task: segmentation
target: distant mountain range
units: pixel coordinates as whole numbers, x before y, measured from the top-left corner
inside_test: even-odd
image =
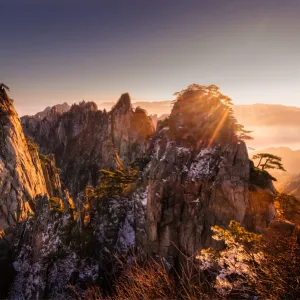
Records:
[[[283,164],[287,172],[274,170],[270,172],[278,180],[275,184],[278,189],[287,193],[291,193],[300,198],[300,150],[293,150],[289,147],[300,148],[300,108],[280,105],[257,104],[251,105],[234,105],[233,107],[236,119],[248,129],[253,130],[252,135],[254,139],[247,142],[249,149],[249,155],[250,159],[254,154],[261,152],[270,153],[282,157]],[[141,107],[145,109],[152,118],[154,125],[158,120],[166,118],[170,114],[172,106],[171,101],[160,101],[158,102],[137,102],[133,103],[134,107]],[[66,103],[54,105],[58,112],[62,113],[70,110],[71,106]],[[109,111],[116,104],[112,102],[105,102],[98,105],[99,109]],[[51,107],[47,107],[44,111],[38,113],[34,116],[42,120],[51,111]]]
[[[273,147],[269,148],[266,148],[258,151],[250,152],[249,155],[250,159],[254,154],[256,154],[260,152],[270,153],[271,154],[276,155],[282,158],[282,162],[288,174],[296,174],[300,173],[300,150],[291,150],[290,148],[286,147],[281,147],[275,148],[277,147]],[[280,173],[286,173],[280,171]]]
[[[284,147],[288,147],[292,149],[300,149],[300,108],[280,105],[262,104],[254,104],[252,105],[234,105],[233,109],[238,122],[244,125],[247,130],[252,130],[251,135],[254,139],[246,142],[251,150],[255,150],[274,147],[280,148]],[[157,120],[165,118],[170,114],[172,107],[171,101],[145,102],[137,102],[133,103],[133,107],[137,107],[139,106],[145,109],[152,118],[155,125]],[[114,106],[115,102],[104,102],[98,104],[98,109],[109,111]],[[66,103],[55,105],[59,112],[63,113],[69,110],[71,106]],[[44,111],[38,113],[34,116],[43,119],[51,109],[51,107],[47,107]]]
[[[164,114],[168,114],[168,116],[171,112],[172,106],[171,101],[161,101],[153,102],[139,101],[141,102],[136,102],[132,103],[134,107],[138,107],[139,106],[143,108],[151,115],[155,115],[155,114],[159,116]],[[105,109],[108,111],[113,107],[115,103],[113,102],[105,102],[101,103],[97,103],[99,109]]]
[[[238,120],[245,126],[291,126],[295,127],[300,126],[300,108],[298,107],[280,105],[266,104],[254,104],[250,105],[233,105],[234,112]],[[134,108],[139,106],[145,109],[149,115],[156,115],[158,116],[170,114],[172,107],[171,101],[165,101],[149,102],[144,101],[140,102],[134,102],[133,104]],[[97,104],[99,109],[108,111],[116,104],[113,102],[103,102]],[[64,103],[55,105],[59,111],[64,112],[69,110],[71,106],[65,102]],[[52,107],[48,107],[43,111],[38,113],[34,116],[38,116],[44,117],[51,108]]]
[[[284,193],[293,195],[300,200],[300,174],[298,174],[298,175],[290,177],[289,179],[280,184],[278,189],[282,192]]]
[[[280,105],[262,104],[255,104],[251,105],[234,105],[233,107],[236,119],[248,129],[253,131],[252,134],[253,140],[247,142],[247,145],[255,150],[260,149],[274,147],[288,147],[294,149],[300,149],[300,108]],[[142,107],[152,116],[154,123],[162,117],[166,117],[170,114],[172,106],[171,101],[144,102],[137,102],[133,103],[134,107]],[[98,104],[99,109],[109,111],[114,106],[115,102],[104,102]],[[68,111],[71,107],[66,103],[56,105],[57,111],[63,112]],[[35,115],[42,118],[52,109],[48,106],[44,111]]]
[[[248,145],[256,149],[275,147],[288,147],[294,149],[300,149],[300,108],[279,105],[255,104],[253,105],[235,105],[233,107],[237,120],[248,129],[253,131],[252,134],[254,140],[247,142]]]
[[[233,105],[234,111],[238,120],[243,121],[244,126],[257,126],[261,125],[266,126],[276,126],[279,124],[283,124],[286,126],[293,126],[300,125],[300,107],[286,106],[282,105],[264,104],[252,104],[250,105]],[[171,101],[166,101],[148,102],[142,101],[144,102],[137,102],[133,103],[134,106],[138,106],[142,107],[147,110],[148,113],[154,115],[170,114],[172,106]],[[103,102],[98,104],[99,109],[103,109],[110,110],[115,103],[113,102]]]
[[[240,119],[244,126],[276,126],[280,125],[287,126],[300,126],[300,108],[296,107],[280,105],[260,104],[254,104],[252,105],[234,105],[233,108],[236,116],[239,121]]]
[[[68,103],[64,102],[63,104],[58,104],[52,107],[50,107],[50,106],[46,108],[41,112],[36,113],[34,116],[35,117],[39,119],[43,119],[52,109],[54,107],[59,111],[57,112],[63,113],[69,111],[71,107]]]

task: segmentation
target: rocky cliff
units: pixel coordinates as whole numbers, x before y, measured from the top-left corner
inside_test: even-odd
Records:
[[[47,195],[48,193],[41,165],[36,148],[26,140],[17,114],[13,106],[12,100],[10,100],[3,89],[0,92],[0,229],[11,226],[27,217],[33,211],[37,195]]]
[[[49,106],[42,111],[35,114],[34,117],[36,119],[40,119],[40,120],[44,119],[47,115],[47,114],[54,108]],[[63,113],[69,111],[71,107],[67,104],[69,103],[64,102],[63,104],[58,104],[54,106],[58,112]],[[27,116],[23,116],[22,119],[29,118],[31,117],[29,116],[25,115]]]
[[[241,223],[247,228],[259,232],[263,232],[275,215],[273,200],[275,193],[271,178],[264,176],[258,180],[254,169],[248,157],[247,149],[244,142],[239,139],[239,126],[233,117],[228,105],[229,100],[213,86],[207,87],[192,87],[178,97],[169,118],[158,126],[157,133],[152,141],[152,154],[150,164],[146,167],[148,176],[148,201],[147,208],[148,244],[150,251],[166,257],[170,256],[177,257],[179,253],[193,255],[197,250],[211,246],[216,247],[220,246],[211,238],[211,226],[216,225],[227,226],[230,220],[235,220]]]
[[[3,181],[11,183],[8,195],[21,191],[15,203],[20,206],[30,194],[30,214],[24,214],[23,221],[11,228],[10,239],[6,230],[6,242],[0,241],[0,255],[3,248],[2,261],[6,261],[5,267],[14,279],[10,289],[10,296],[15,299],[37,299],[41,298],[66,299],[75,297],[73,289],[79,294],[91,285],[106,286],[119,270],[114,254],[121,256],[133,252],[141,257],[148,255],[162,255],[174,262],[181,254],[191,255],[205,247],[223,247],[211,239],[211,225],[227,226],[230,220],[237,220],[250,230],[263,232],[275,215],[273,203],[275,191],[270,177],[256,170],[249,160],[246,145],[239,137],[245,137],[245,132],[232,115],[229,98],[221,94],[217,86],[199,86],[193,85],[179,94],[169,118],[159,122],[155,132],[151,120],[142,108],[133,109],[128,94],[123,94],[111,112],[99,111],[95,103],[85,102],[72,106],[69,111],[62,113],[55,107],[48,111],[44,118],[28,117],[21,118],[24,133],[31,137],[26,140],[11,101],[7,98],[1,100],[1,122],[2,141],[12,140],[1,157],[12,179]],[[14,164],[10,166],[11,158],[8,154],[14,144]],[[99,173],[100,169],[108,169],[108,181]],[[14,180],[25,177],[18,183],[16,192]],[[19,172],[13,172],[21,164]],[[134,176],[130,177],[130,170],[134,171]],[[70,190],[71,198],[66,188]]]
[[[130,99],[129,94],[123,94],[120,98],[118,102],[108,114],[106,111],[99,111],[95,103],[89,102],[82,102],[78,105],[73,105],[68,113],[61,114],[55,106],[48,113],[45,118],[41,120],[35,117],[26,117],[22,118],[22,124],[25,134],[33,137],[40,147],[41,151],[45,154],[54,153],[57,165],[61,170],[61,177],[73,196],[82,191],[88,185],[96,186],[99,182],[99,175],[98,171],[103,168],[108,169],[116,167],[114,158],[116,151],[123,162],[127,164],[134,160],[135,158],[143,156],[146,151],[149,136],[153,135],[154,129],[150,118],[146,115],[145,111],[138,109],[133,110]]]
[[[63,198],[67,201],[71,201],[67,191],[63,190],[61,184],[57,169],[53,157],[41,156],[38,152],[38,146],[34,143],[33,139],[24,135],[19,118],[13,106],[13,102],[8,96],[3,87],[0,91],[0,203],[0,265],[1,273],[0,280],[1,284],[0,293],[0,298],[6,298],[15,274],[16,270],[13,266],[13,262],[19,246],[22,241],[20,237],[17,233],[29,220],[33,218],[37,212],[37,203],[42,199],[50,197],[58,196]]]
[[[129,193],[99,199],[98,197],[89,197],[85,189],[89,185],[95,187],[100,179],[98,172],[100,168],[115,169],[121,165],[126,169],[134,159],[143,157],[146,151],[149,136],[155,132],[151,120],[142,108],[132,109],[129,94],[124,94],[110,113],[98,111],[94,103],[83,103],[72,106],[71,111],[61,115],[55,106],[44,119],[23,117],[23,124],[26,134],[31,134],[35,139],[27,138],[31,151],[36,151],[35,162],[39,164],[40,176],[46,193],[36,197],[35,204],[29,217],[10,231],[6,230],[0,248],[4,252],[0,259],[0,263],[6,273],[13,274],[13,283],[10,288],[10,296],[15,299],[64,298],[73,298],[75,294],[67,287],[70,283],[79,291],[91,284],[104,284],[114,276],[116,264],[115,254],[124,255],[137,244],[146,245],[145,210],[146,194],[143,188],[131,189]],[[64,186],[68,186],[75,196],[75,202],[69,195]],[[58,171],[66,180],[62,185]],[[60,165],[61,170],[56,169],[55,158]],[[8,286],[2,294],[7,296]],[[44,154],[37,152],[38,147]],[[1,261],[6,261],[2,266]]]

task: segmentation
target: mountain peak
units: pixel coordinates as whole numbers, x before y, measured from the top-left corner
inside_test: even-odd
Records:
[[[93,111],[97,111],[98,109],[98,108],[95,102],[90,101],[88,102],[83,101],[78,104],[73,104],[70,109],[71,112],[79,113],[82,112],[87,113],[85,112]]]
[[[113,107],[112,111],[118,110],[122,109],[120,110],[128,111],[132,109],[131,100],[129,93],[124,93],[124,95],[123,93],[114,107]]]

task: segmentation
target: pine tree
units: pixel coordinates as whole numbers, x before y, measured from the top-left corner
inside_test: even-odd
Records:
[[[277,169],[282,171],[286,171],[283,166],[281,162],[282,158],[278,156],[272,154],[266,153],[259,153],[253,156],[254,161],[256,159],[258,159],[259,160],[257,166],[255,167],[260,168],[262,169],[260,170],[273,169]]]

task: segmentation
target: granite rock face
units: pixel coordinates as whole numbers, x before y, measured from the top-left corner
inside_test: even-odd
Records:
[[[2,257],[10,257],[11,264],[4,265],[14,279],[9,291],[13,299],[74,299],[74,295],[68,286],[72,285],[79,294],[91,285],[105,285],[119,269],[114,256],[130,255],[132,251],[139,256],[158,255],[174,259],[180,258],[180,253],[191,255],[203,248],[210,247],[223,247],[211,238],[211,225],[227,226],[232,219],[240,222],[248,229],[258,232],[264,231],[275,216],[273,201],[275,191],[271,179],[257,172],[249,160],[246,145],[241,139],[238,132],[241,128],[232,117],[228,104],[230,99],[220,93],[214,85],[190,90],[179,96],[168,119],[158,122],[156,132],[150,117],[141,107],[133,108],[128,94],[123,94],[110,112],[99,111],[93,102],[83,102],[61,112],[57,106],[47,110],[41,115],[22,117],[22,128],[11,101],[6,97],[0,97],[0,142],[3,146],[0,150],[0,217],[8,243],[4,248],[0,245],[0,267]],[[138,170],[137,177],[126,193],[102,197],[90,196],[87,188],[96,188],[101,182],[100,169],[116,170],[122,168],[125,172],[133,164]],[[6,212],[18,210],[17,219]]]
[[[102,168],[115,169],[121,161],[125,168],[136,158],[143,157],[147,149],[148,137],[155,132],[152,123],[145,111],[139,108],[132,110],[129,95],[124,94],[110,113],[98,111],[94,103],[83,103],[73,106],[69,112],[62,114],[54,106],[43,119],[34,117],[22,119],[27,125],[26,135],[30,127],[39,133],[34,138],[43,154],[37,152],[37,147],[32,139],[28,139],[31,156],[35,163],[40,165],[40,177],[43,181],[45,196],[37,195],[31,215],[15,226],[13,233],[5,230],[5,237],[9,239],[9,244],[1,249],[11,254],[11,263],[4,267],[15,275],[10,290],[10,296],[15,299],[29,299],[52,298],[73,299],[74,295],[67,285],[72,284],[79,294],[88,285],[98,284],[102,285],[115,275],[116,267],[115,255],[126,255],[128,251],[140,245],[139,253],[145,253],[147,240],[145,223],[147,194],[144,187],[139,184],[130,194],[123,196],[113,196],[101,200],[87,197],[85,191],[86,185],[97,186],[98,169]],[[71,178],[62,184],[59,173],[66,177],[68,173]],[[66,184],[76,197],[74,202],[65,188]],[[61,162],[62,170],[56,168],[55,160]]]
[[[55,165],[54,157],[42,155],[38,154],[38,147],[31,138],[25,137],[21,125],[20,121],[13,105],[13,101],[7,95],[3,88],[0,92],[0,202],[0,266],[3,273],[3,279],[1,276],[0,298],[7,298],[10,287],[15,275],[18,275],[19,270],[13,264],[20,247],[25,247],[29,244],[24,243],[22,234],[27,231],[20,231],[20,228],[27,228],[25,224],[32,222],[35,215],[39,215],[40,211],[37,207],[40,199],[46,199],[45,201],[51,197],[61,197],[67,203],[73,203],[67,191],[63,189],[57,169]],[[41,235],[35,235],[35,232],[31,232],[30,237],[38,241]],[[38,226],[42,223],[38,221],[35,225],[42,232],[43,228]],[[40,241],[33,244],[35,251],[38,251],[37,245]],[[39,255],[34,252],[34,258]],[[28,266],[32,267],[31,262]]]
[[[165,257],[171,256],[176,257],[181,253],[192,255],[200,249],[210,247],[222,247],[212,239],[211,225],[227,226],[232,219],[241,223],[248,229],[258,232],[263,232],[275,216],[275,211],[273,203],[275,192],[271,179],[267,177],[263,187],[257,186],[250,175],[251,164],[249,160],[245,143],[239,139],[235,129],[235,124],[223,103],[215,102],[215,91],[196,91],[189,91],[186,96],[178,99],[168,120],[162,123],[152,141],[152,159],[147,167],[148,177],[148,201],[147,210],[148,246],[151,253],[156,253]],[[211,99],[214,109],[207,105],[204,99]]]
[[[25,219],[33,211],[37,195],[47,195],[48,193],[46,186],[41,164],[38,155],[37,150],[29,145],[26,140],[17,114],[13,106],[12,100],[5,96],[4,92],[0,90],[0,229],[14,225],[18,222]]]
[[[164,256],[178,256],[178,250],[191,255],[200,249],[210,247],[217,247],[216,242],[211,237],[211,226],[216,225],[227,226],[231,220],[235,220],[243,224],[246,228],[261,232],[265,229],[275,216],[273,201],[275,194],[271,181],[269,183],[269,188],[254,187],[250,182],[250,167],[245,143],[240,142],[222,147],[205,148],[195,153],[190,149],[176,145],[174,141],[164,141],[160,140],[155,147],[157,155],[152,158],[149,168],[148,199],[147,212],[148,238],[151,251]]]
[[[13,240],[15,257],[12,263],[16,273],[10,291],[10,298],[15,299],[74,299],[75,294],[69,285],[79,294],[91,285],[104,285],[114,278],[118,265],[114,255],[121,257],[124,255],[145,237],[145,232],[140,224],[144,224],[145,212],[144,191],[136,191],[132,198],[116,197],[107,198],[100,202],[85,202],[85,207],[90,204],[89,219],[83,211],[77,211],[74,203],[64,197],[62,201],[55,198],[40,197],[36,204],[35,215],[26,221],[18,225]]]
[[[73,105],[69,111],[63,114],[58,111],[56,107],[49,111],[46,117],[42,120],[35,117],[28,117],[22,118],[22,125],[25,133],[33,137],[40,147],[42,153],[47,154],[54,153],[57,165],[61,170],[61,177],[64,183],[70,191],[72,196],[84,190],[87,185],[96,186],[99,182],[99,175],[98,170],[103,169],[116,168],[116,163],[114,158],[116,153],[126,165],[137,157],[143,156],[146,151],[148,140],[146,139],[154,133],[154,127],[152,123],[151,118],[147,116],[145,112],[138,109],[133,110],[130,99],[129,94],[123,94],[117,103],[109,113],[98,110],[96,104],[92,102],[83,102],[78,105]]]
[[[24,131],[35,139],[44,153],[54,153],[64,182],[74,196],[83,191],[87,185],[96,186],[99,182],[98,170],[102,168],[109,169],[116,168],[115,154],[127,165],[134,160],[144,158],[146,162],[140,173],[142,183],[139,187],[147,192],[147,211],[145,223],[147,228],[147,243],[142,242],[148,253],[155,253],[165,256],[176,256],[179,250],[190,254],[202,248],[218,245],[211,239],[211,226],[218,224],[227,226],[230,220],[237,220],[253,231],[262,232],[275,216],[273,201],[275,191],[270,178],[263,178],[264,187],[253,181],[252,166],[249,160],[246,146],[235,131],[237,126],[225,102],[231,100],[219,92],[214,85],[197,91],[189,91],[176,102],[168,120],[160,123],[155,134],[151,120],[141,108],[132,109],[129,94],[123,94],[118,102],[109,113],[98,111],[94,103],[82,103],[72,106],[69,112],[62,114],[54,107],[43,120],[25,117],[22,121]]]

